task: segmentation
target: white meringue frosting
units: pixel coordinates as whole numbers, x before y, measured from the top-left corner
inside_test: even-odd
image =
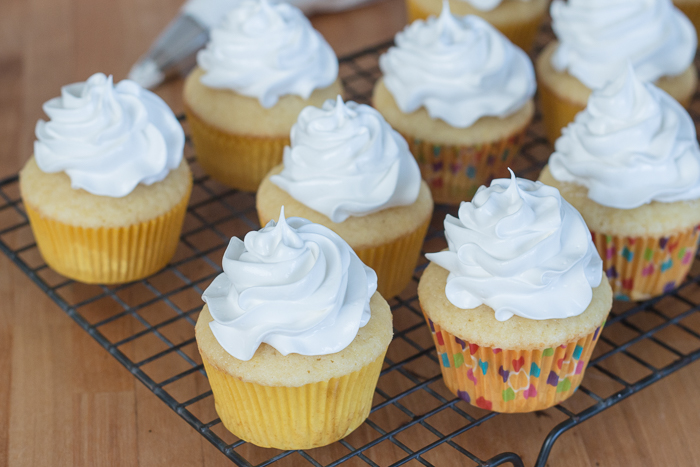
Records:
[[[662,77],[679,75],[692,64],[697,49],[697,36],[692,23],[668,0],[554,0],[551,6],[552,26],[560,43],[551,60],[554,68],[559,71],[567,71],[591,89],[600,88],[624,72],[627,61],[631,61],[640,80],[653,82]]]
[[[490,11],[498,7],[505,0],[460,0],[469,4],[478,10],[483,11]],[[531,0],[518,0],[523,2],[527,2]]]
[[[592,289],[600,284],[602,276],[602,262],[592,242],[590,232],[580,214],[561,197],[557,189],[524,179],[516,179],[514,174],[511,179],[495,179],[489,187],[481,186],[471,202],[461,202],[457,218],[447,215],[444,225],[449,249],[438,253],[427,254],[428,259],[449,271],[445,292],[449,301],[458,308],[471,309],[484,304],[494,309],[496,320],[504,321],[515,315],[525,318],[539,320],[577,316],[587,308],[592,298]]]
[[[325,215],[334,222],[342,222],[351,216],[362,216],[392,207],[414,204],[418,196],[421,181],[420,170],[403,137],[394,130],[374,108],[350,101],[345,104],[339,95],[336,101],[327,100],[321,108],[309,106],[302,111],[290,133],[291,147],[285,147],[283,159],[285,167],[280,174],[270,177],[271,181],[303,204]]]
[[[364,265],[347,243],[329,229],[301,218],[285,219],[283,207],[278,223],[271,221],[260,231],[249,232],[243,241],[235,237],[231,240],[222,260],[224,272],[218,276],[205,291],[202,298],[207,304],[213,318],[210,327],[219,344],[235,358],[246,361],[252,358],[261,343],[269,344],[282,354],[325,355],[339,352],[352,342],[360,328],[366,325],[371,315],[369,302],[377,287],[377,277],[373,270]]]
[[[336,80],[338,73],[338,60],[330,46],[299,9],[285,3],[271,5],[267,0],[243,0],[240,5],[228,13],[222,23],[211,31],[211,39],[204,50],[197,54],[197,63],[205,72],[200,81],[206,86],[218,89],[229,89],[246,96],[257,98],[263,107],[269,108],[275,105],[280,97],[286,95],[298,95],[307,100],[315,89],[328,87]]]
[[[449,3],[445,0],[440,16],[415,21],[395,36],[396,46],[389,49],[380,59],[379,64],[384,76],[384,83],[402,112],[411,113],[423,106],[433,119],[440,119],[457,128],[469,127],[480,118],[486,116],[506,117],[518,111],[535,94],[536,84],[533,66],[528,56],[486,21],[476,16],[454,17],[449,10]]]
[[[118,197],[126,196],[140,183],[147,185],[163,180],[170,171],[178,167],[182,159],[185,139],[183,130],[172,111],[161,98],[130,80],[123,80],[114,87],[112,77],[97,72],[85,82],[75,83],[62,87],[61,96],[47,101],[42,108],[51,120],[37,122],[35,132],[37,139],[34,144],[34,152],[37,164],[42,171],[50,173],[63,171],[70,177],[72,188],[83,189],[95,195]]]
[[[573,122],[566,127],[555,144],[555,151],[549,159],[549,168],[554,178],[563,182],[571,182],[588,187],[588,197],[599,204],[620,209],[631,209],[655,201],[670,202],[700,198],[700,152],[694,123],[685,109],[674,99],[662,90],[649,83],[643,83],[636,77],[633,68],[629,67],[617,80],[591,95],[586,109],[578,114]]]

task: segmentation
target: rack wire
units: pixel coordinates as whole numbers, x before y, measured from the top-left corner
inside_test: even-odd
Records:
[[[397,466],[406,464],[431,466],[462,465],[495,466],[509,463],[516,467],[524,466],[523,456],[510,451],[504,435],[502,448],[484,440],[520,429],[518,423],[528,426],[527,443],[541,446],[534,465],[544,467],[558,436],[648,386],[700,358],[700,268],[697,261],[687,281],[675,291],[642,303],[616,302],[588,368],[583,384],[572,398],[549,410],[512,418],[476,408],[453,396],[444,386],[433,344],[417,303],[416,284],[427,261],[422,258],[412,282],[403,293],[389,301],[394,315],[395,335],[382,370],[369,419],[348,437],[330,446],[307,451],[283,451],[259,448],[236,438],[223,427],[214,410],[213,398],[196,346],[193,327],[202,304],[200,294],[221,271],[220,262],[229,238],[259,228],[253,195],[228,189],[209,179],[198,166],[189,147],[187,156],[195,175],[194,189],[176,256],[164,270],[144,280],[118,286],[88,285],[68,280],[49,269],[38,253],[19,194],[17,175],[0,181],[0,249],[51,299],[151,391],[239,467],[297,465],[328,467],[341,465]],[[340,73],[349,99],[367,103],[379,71],[376,60],[390,44],[383,44],[341,59]],[[513,168],[519,176],[535,178],[551,153],[538,114]],[[423,250],[436,252],[445,246],[441,223],[447,213],[455,214],[455,209],[438,205]],[[691,113],[698,122],[700,101],[696,97]],[[551,33],[545,28],[536,49],[540,49]],[[541,442],[537,432],[548,433]]]

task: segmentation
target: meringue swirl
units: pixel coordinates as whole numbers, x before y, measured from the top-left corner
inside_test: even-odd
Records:
[[[201,78],[201,82],[208,87],[220,89],[229,89],[246,96],[257,98],[263,107],[269,108],[275,105],[281,96],[293,94],[307,99],[315,89],[328,87],[336,80],[338,73],[338,61],[331,47],[298,8],[285,3],[270,5],[267,0],[245,0],[236,8],[228,13],[221,25],[211,31],[211,39],[204,50],[200,51],[197,56],[198,65],[206,72]]]
[[[444,223],[449,250],[425,255],[432,261],[449,271],[445,292],[449,301],[458,308],[471,309],[484,304],[494,309],[496,320],[504,321],[515,315],[525,318],[539,320],[577,316],[583,312],[592,300],[592,289],[600,284],[602,276],[602,262],[592,241],[590,233],[581,215],[561,197],[557,189],[524,179],[516,179],[513,174],[511,179],[496,179],[489,187],[481,186],[471,202],[462,202],[458,212],[459,219],[448,215]]]
[[[240,360],[250,360],[262,342],[269,344],[282,354],[325,355],[339,352],[352,342],[360,328],[366,325],[371,315],[369,302],[377,287],[377,277],[373,270],[364,265],[347,243],[331,230],[302,218],[285,219],[283,207],[278,222],[270,221],[262,230],[247,233],[243,242],[235,237],[231,239],[222,261],[224,272],[215,278],[202,297],[207,304],[214,319],[209,325],[217,340],[228,353]]]
[[[691,22],[668,0],[567,0],[554,0],[551,6],[552,26],[560,43],[552,58],[552,66],[559,71],[567,71],[591,89],[601,88],[624,72],[627,60],[631,61],[640,80],[653,82],[662,77],[679,75],[692,64],[697,46],[697,35]]]
[[[302,111],[290,134],[291,147],[284,147],[284,171],[270,178],[272,182],[287,192],[295,199],[330,218],[334,223],[342,222],[351,216],[362,216],[392,207],[413,204],[418,196],[421,181],[420,170],[405,141],[384,119],[374,108],[353,102],[344,103],[339,95],[336,101],[327,100],[321,108],[310,106]]]
[[[516,112],[535,94],[536,84],[533,66],[528,56],[486,21],[476,16],[455,17],[450,13],[449,3],[445,1],[440,16],[415,21],[395,36],[396,45],[380,57],[379,64],[384,76],[384,83],[402,112],[409,114],[423,106],[432,118],[441,119],[454,127],[463,128],[469,127],[480,118],[486,116],[506,117]]]
[[[565,182],[571,182],[588,187],[588,197],[599,204],[620,209],[631,209],[654,201],[670,202],[700,198],[700,147],[697,140],[695,126],[687,111],[674,99],[662,90],[649,83],[643,83],[636,77],[633,69],[629,66],[627,72],[604,88],[592,93],[586,109],[577,115],[575,120],[564,129],[549,160],[550,171],[555,179]]]
[[[37,164],[42,171],[50,173],[63,171],[70,177],[72,188],[83,189],[95,195],[118,197],[126,196],[140,183],[147,185],[163,180],[170,171],[178,167],[182,159],[185,140],[184,131],[171,110],[160,97],[129,80],[123,80],[114,87],[112,77],[97,72],[85,82],[76,83],[62,87],[61,96],[48,101],[42,106],[50,121],[38,120],[35,131],[37,139],[34,143],[34,151]]]
[[[469,4],[478,10],[483,11],[490,11],[494,9],[500,5],[505,0],[462,0]],[[527,2],[531,0],[520,0],[518,1]]]

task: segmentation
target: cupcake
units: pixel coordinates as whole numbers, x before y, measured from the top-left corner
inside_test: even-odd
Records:
[[[673,290],[684,280],[696,253],[700,223],[700,150],[693,121],[680,104],[665,92],[649,83],[642,83],[630,67],[624,74],[601,90],[594,91],[585,110],[577,115],[575,121],[567,126],[555,145],[555,150],[540,177],[541,182],[557,187],[565,198],[580,211],[592,232],[594,241],[603,260],[605,270],[617,299],[646,299]]]
[[[86,283],[123,283],[146,277],[163,268],[175,253],[192,185],[192,177],[187,164],[183,159],[184,133],[172,111],[159,97],[127,79],[113,86],[112,78],[98,72],[86,81],[64,86],[59,97],[50,100],[42,107],[51,120],[37,122],[33,155],[20,173],[20,188],[24,204],[39,251],[48,265],[62,275]]]
[[[197,56],[198,65],[186,80],[184,88],[185,111],[200,165],[213,178],[226,185],[240,190],[255,191],[266,173],[281,162],[284,145],[289,144],[289,132],[300,111],[308,105],[322,105],[324,101],[343,92],[338,76],[338,61],[332,49],[299,9],[284,3],[271,5],[266,1],[245,0],[227,14],[223,22],[211,32],[211,40]]]
[[[697,72],[693,64],[697,46],[697,37],[691,22],[667,0],[624,0],[613,2],[606,0],[555,0],[551,5],[552,26],[558,39],[547,46],[536,60],[536,64],[544,126],[548,138],[552,143],[561,135],[561,129],[574,120],[575,115],[584,109],[592,90],[599,89],[624,72],[627,61],[631,62],[639,78],[644,81],[654,82],[683,105],[688,106],[697,86]]]
[[[327,101],[322,108],[308,107],[302,111],[291,132],[291,146],[284,149],[284,163],[271,171],[262,182],[257,194],[256,205],[261,225],[276,217],[283,205],[288,214],[309,219],[330,229],[346,240],[363,262],[376,271],[378,278],[378,290],[383,296],[392,297],[401,292],[411,280],[432,215],[433,203],[428,186],[421,180],[419,170],[404,139],[392,129],[374,108],[352,102],[344,103],[339,95],[336,101]]]
[[[223,271],[204,292],[203,299],[206,303],[196,323],[196,339],[213,393],[216,410],[224,426],[238,437],[259,446],[283,449],[306,449],[327,445],[348,435],[368,417],[374,392],[386,351],[392,337],[392,316],[387,302],[376,291],[376,274],[364,265],[344,241],[329,229],[300,218],[285,219],[283,210],[277,223],[271,222],[260,231],[247,233],[244,241],[232,237],[223,259]]]
[[[683,12],[693,24],[695,28],[697,34],[700,27],[700,0],[673,0],[673,2],[677,8]]]
[[[458,16],[476,15],[487,21],[500,31],[511,41],[519,47],[525,50],[530,50],[534,42],[539,26],[547,8],[548,0],[449,0],[449,6]],[[440,12],[444,0],[406,0],[409,24],[418,19],[427,19],[430,15],[437,16]]]
[[[396,35],[396,45],[380,57],[379,63],[383,76],[374,87],[373,104],[392,126],[406,138],[437,203],[457,204],[472,197],[479,186],[497,177],[507,175],[507,167],[518,152],[534,113],[533,97],[536,87],[533,67],[527,55],[486,22],[477,16],[458,17],[452,16],[446,3],[439,18],[432,17],[425,21],[418,20]]]
[[[612,304],[610,285],[602,279],[602,263],[581,215],[562,198],[556,188],[514,177],[494,180],[488,188],[481,187],[471,202],[461,204],[457,218],[448,215],[444,223],[449,250],[426,255],[431,262],[421,277],[418,289],[419,300],[434,339],[445,384],[457,396],[477,407],[498,412],[527,412],[545,409],[570,397],[581,383],[586,367]]]

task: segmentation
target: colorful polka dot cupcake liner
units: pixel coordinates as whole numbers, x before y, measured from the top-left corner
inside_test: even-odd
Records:
[[[180,202],[164,214],[148,221],[121,227],[99,228],[89,228],[71,225],[43,216],[40,211],[26,202],[25,207],[40,254],[51,268],[64,276],[85,283],[113,284],[130,282],[152,275],[166,266],[175,253],[182,227],[191,190],[191,183],[188,191]]]
[[[645,300],[672,291],[684,281],[695,257],[697,250],[700,226],[696,226],[674,235],[661,237],[633,237],[613,236],[592,232],[593,240],[604,263],[604,272],[611,284],[615,298],[619,300]]]
[[[554,347],[538,350],[514,350],[486,347],[464,341],[444,330],[426,316],[436,348],[445,384],[452,393],[474,406],[487,410],[504,413],[528,412],[545,409],[561,402],[573,395],[581,383],[587,365],[604,323],[593,332],[575,341]]]
[[[197,160],[204,171],[212,178],[229,187],[240,190],[253,192],[257,190],[265,175],[274,167],[282,162],[284,147],[290,144],[288,136],[281,138],[240,135],[225,132],[204,121],[188,108],[185,110],[192,140],[196,151]]]
[[[469,201],[481,185],[487,185],[494,179],[508,176],[508,169],[514,157],[519,151],[524,139],[526,127],[517,133],[506,139],[500,141],[472,146],[446,145],[436,144],[403,135],[409,144],[410,149],[417,161],[423,178],[429,185],[435,203],[457,205],[463,201]]]
[[[533,45],[543,16],[539,16],[527,22],[521,22],[514,24],[509,24],[493,25],[513,43],[525,51],[529,52]],[[426,19],[431,15],[437,17],[439,13],[432,13],[424,8],[413,0],[406,0],[407,14],[409,24],[418,19]]]
[[[257,446],[281,449],[309,449],[330,444],[348,435],[364,422],[369,415],[374,392],[384,359],[384,352],[375,361],[348,375],[298,387],[268,386],[244,381],[217,368],[202,354],[203,361],[215,400],[215,408],[224,426],[236,436]]]

